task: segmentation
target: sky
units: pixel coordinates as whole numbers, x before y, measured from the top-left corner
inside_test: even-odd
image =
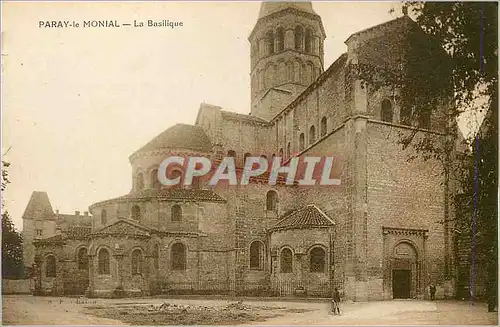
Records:
[[[47,191],[53,207],[63,213],[84,212],[93,203],[129,193],[132,183],[131,168],[127,157],[155,136],[176,123],[194,123],[201,102],[218,105],[228,110],[247,114],[250,110],[250,50],[247,38],[256,22],[261,2],[167,2],[79,3],[3,2],[2,19],[2,148],[3,160],[10,162],[9,175],[11,182],[2,198],[17,228],[21,229],[23,212],[33,191]],[[322,18],[327,37],[325,41],[325,70],[346,48],[344,41],[353,33],[400,16],[399,4],[392,2],[331,2],[313,2],[313,8]],[[76,21],[105,19],[126,22],[156,20],[182,21],[184,26],[175,28],[39,28],[39,21],[60,20]]]

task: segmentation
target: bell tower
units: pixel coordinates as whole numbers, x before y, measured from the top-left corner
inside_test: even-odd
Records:
[[[264,119],[269,120],[283,109],[315,80],[324,70],[324,50],[323,46],[325,37],[324,28],[320,17],[313,9],[311,2],[282,2],[262,2],[258,20],[248,39],[251,46],[251,114]]]

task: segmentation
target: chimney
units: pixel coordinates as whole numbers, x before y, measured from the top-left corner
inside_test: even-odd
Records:
[[[88,211],[84,211],[84,216],[87,217],[89,216],[89,212]]]
[[[80,215],[80,211],[75,211],[75,215],[78,217]]]

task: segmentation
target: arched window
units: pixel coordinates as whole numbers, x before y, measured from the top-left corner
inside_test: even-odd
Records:
[[[231,157],[235,158],[236,156],[236,152],[234,150],[230,150],[227,152],[227,156],[230,157]]]
[[[132,275],[137,275],[142,273],[142,269],[143,261],[142,251],[140,249],[136,249],[132,251],[131,258],[131,266],[132,272],[131,270]]]
[[[287,80],[287,69],[285,61],[282,60],[278,62],[277,69],[277,77],[276,82],[279,84],[285,83]]]
[[[153,252],[153,266],[155,270],[158,270],[159,268],[159,246],[157,243],[154,247]]]
[[[182,178],[183,175],[181,170],[179,169],[172,169],[168,175],[168,177],[169,179],[174,180],[177,178],[179,178],[179,182],[176,184],[170,187],[177,188],[181,187],[182,183],[183,183]]]
[[[284,49],[284,33],[283,28],[278,28],[277,31],[276,35],[277,43],[277,51],[280,51]]]
[[[102,209],[101,212],[101,223],[102,225],[106,225],[107,223],[107,213],[105,209]]]
[[[273,54],[275,51],[274,44],[275,40],[274,39],[274,35],[272,31],[268,31],[266,35],[267,51],[268,55]]]
[[[56,277],[56,260],[55,256],[51,255],[50,255],[46,257],[46,277]]]
[[[299,150],[302,151],[304,150],[305,146],[305,137],[304,133],[301,133],[299,137]]]
[[[287,147],[287,158],[290,158],[291,156],[291,144],[292,143],[288,142]]]
[[[172,245],[171,254],[172,270],[185,270],[186,268],[186,255],[185,246],[181,243],[176,243]]]
[[[250,269],[263,269],[264,257],[264,247],[261,241],[255,241],[251,243],[250,248]]]
[[[420,127],[422,128],[429,129],[431,126],[431,112],[428,110],[422,110],[422,108],[419,114],[419,119]]]
[[[311,62],[307,62],[304,67],[304,74],[303,79],[305,83],[310,84],[314,80],[313,78],[313,74],[314,68],[312,63]]]
[[[192,177],[191,188],[194,189],[200,189],[201,187],[201,176],[194,176]]]
[[[141,218],[141,210],[139,206],[137,205],[133,205],[131,211],[131,213],[132,219],[136,220],[140,220]]]
[[[87,249],[85,248],[80,248],[78,251],[77,255],[78,269],[83,270],[87,270],[88,268],[88,262]]]
[[[325,136],[327,132],[327,121],[326,117],[323,117],[321,120],[321,124],[320,133],[321,137]]]
[[[98,254],[98,273],[101,275],[106,275],[110,274],[110,259],[109,252],[107,249],[101,248]]]
[[[293,77],[292,81],[295,82],[300,83],[301,81],[301,77],[303,73],[302,70],[302,64],[300,60],[297,59],[293,61]]]
[[[271,211],[277,210],[277,206],[278,198],[277,192],[273,190],[271,190],[267,192],[266,197],[266,210]]]
[[[297,26],[295,29],[295,49],[300,51],[303,47],[303,29],[301,26]]]
[[[182,219],[182,209],[180,205],[176,204],[172,206],[171,211],[171,221],[174,222],[180,222]]]
[[[289,248],[285,248],[281,250],[280,259],[280,272],[283,273],[290,273],[293,271],[292,266],[293,268],[292,252]]]
[[[387,122],[392,122],[393,120],[393,112],[392,105],[390,101],[386,99],[385,98],[382,102],[381,107],[381,120]]]
[[[150,176],[150,186],[152,189],[156,189],[159,190],[161,186],[161,185],[158,179],[158,169],[155,169],[151,171]]]
[[[136,176],[136,186],[137,190],[142,190],[144,187],[144,178],[142,173],[138,173]]]
[[[401,124],[406,125],[411,125],[411,123],[413,115],[413,108],[409,107],[402,107],[401,110],[401,116],[400,118]]]
[[[245,165],[247,158],[251,156],[251,154],[249,153],[245,153],[244,156],[243,165]]]
[[[325,262],[326,255],[324,249],[320,247],[314,247],[310,252],[310,272],[324,272],[325,270],[326,263]]]
[[[316,138],[315,131],[315,127],[313,124],[310,128],[309,133],[309,143],[310,145],[314,143],[315,141],[315,136]]]
[[[312,31],[308,28],[307,30],[306,28],[305,39],[305,52],[308,53],[312,53]]]

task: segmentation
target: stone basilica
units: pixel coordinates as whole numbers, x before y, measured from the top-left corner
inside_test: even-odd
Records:
[[[23,216],[24,254],[25,265],[31,268],[36,294],[83,294],[100,297],[164,294],[235,294],[285,296],[329,296],[336,286],[346,298],[359,301],[399,298],[425,298],[429,283],[436,285],[438,298],[454,295],[452,237],[449,225],[438,222],[455,215],[448,199],[450,188],[439,163],[433,161],[407,160],[411,150],[402,150],[398,141],[402,133],[415,132],[417,137],[429,133],[444,140],[446,123],[440,109],[427,118],[425,128],[416,127],[394,96],[399,91],[391,86],[375,90],[364,86],[352,72],[351,65],[360,62],[401,67],[399,37],[411,29],[419,29],[409,17],[404,16],[353,34],[345,41],[346,51],[330,67],[324,68],[324,41],[326,36],[322,21],[310,2],[266,2],[261,4],[259,16],[250,36],[251,113],[247,115],[227,111],[218,106],[202,103],[194,125],[177,124],[160,134],[128,157],[133,171],[131,192],[122,196],[92,204],[88,212],[71,215],[54,212],[46,192],[33,192]],[[246,186],[209,186],[202,177],[189,187],[164,187],[157,180],[159,162],[171,155],[208,157],[215,162],[226,156],[233,156],[240,167],[248,155],[282,157],[285,164],[292,157],[335,155],[340,159],[340,186],[271,185],[255,178]],[[167,174],[182,176],[183,170],[173,169]]]

